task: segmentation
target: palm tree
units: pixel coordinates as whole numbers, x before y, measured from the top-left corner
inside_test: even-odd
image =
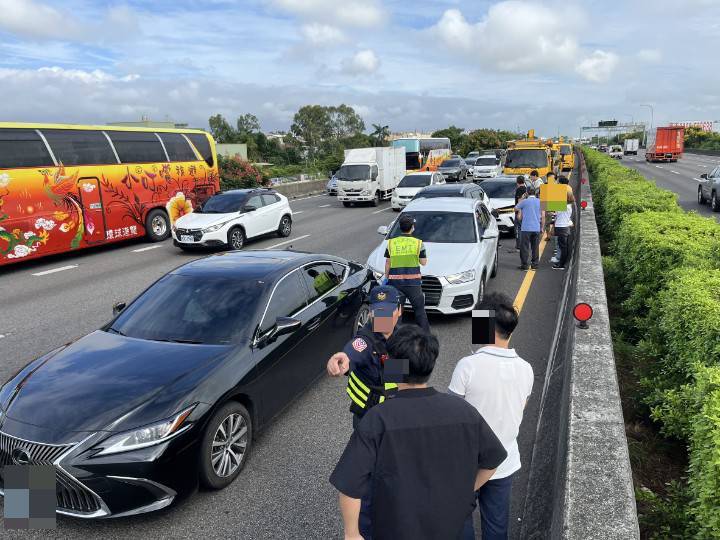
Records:
[[[374,130],[373,131],[370,136],[373,140],[376,146],[385,146],[385,144],[390,135],[390,131],[388,125],[383,126],[378,124],[372,124]]]

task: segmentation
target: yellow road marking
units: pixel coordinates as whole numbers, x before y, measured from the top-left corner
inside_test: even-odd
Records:
[[[526,273],[514,301],[514,305],[517,309],[518,315],[521,313],[522,309],[536,272],[535,270],[531,269],[526,272]],[[545,238],[545,233],[544,231],[539,247],[538,262],[541,258],[547,242]],[[512,338],[512,334],[508,341],[509,342]]]

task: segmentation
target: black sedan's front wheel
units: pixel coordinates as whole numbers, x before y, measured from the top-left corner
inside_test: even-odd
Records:
[[[200,465],[200,482],[206,488],[218,490],[226,487],[233,482],[245,465],[252,443],[252,420],[246,408],[238,402],[228,402],[215,413],[207,426],[201,446]]]

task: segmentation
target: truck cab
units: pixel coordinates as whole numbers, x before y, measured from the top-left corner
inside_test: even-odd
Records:
[[[405,174],[405,148],[379,147],[371,148],[349,149],[345,151],[345,160],[336,174],[337,180],[337,193],[338,199],[346,208],[357,202],[368,202],[376,206],[383,200],[390,199],[395,188]]]
[[[519,141],[513,141],[508,145],[503,172],[504,175],[523,175],[528,176],[533,170],[537,170],[540,177],[546,177],[549,172],[554,172],[554,158],[552,152],[552,142],[547,143],[535,137],[534,130],[529,130],[527,138]]]

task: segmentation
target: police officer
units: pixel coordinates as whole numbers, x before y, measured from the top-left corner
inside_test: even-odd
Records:
[[[356,427],[363,415],[373,406],[381,402],[396,388],[396,384],[384,382],[383,365],[387,357],[385,346],[386,340],[390,337],[402,314],[401,295],[396,289],[390,286],[376,286],[370,292],[371,319],[366,325],[359,329],[351,341],[345,346],[344,350],[333,355],[327,363],[327,370],[330,376],[348,375],[347,393],[350,399],[350,409],[353,414],[353,427]]]
[[[427,257],[422,240],[411,236],[415,229],[415,219],[407,214],[402,214],[399,219],[401,235],[388,241],[385,253],[385,274],[387,278],[387,283],[401,292],[411,303],[415,316],[416,322],[425,330],[429,332],[430,328],[425,308],[425,302],[422,290],[422,278],[419,266],[427,264]]]

